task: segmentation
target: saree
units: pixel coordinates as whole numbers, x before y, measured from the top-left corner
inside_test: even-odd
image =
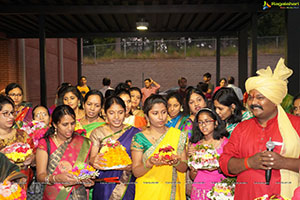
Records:
[[[143,111],[143,110],[140,109],[142,108],[138,108],[131,113],[136,116],[145,117],[145,115]]]
[[[34,144],[32,138],[30,138],[26,132],[20,129],[16,129],[16,133],[13,137],[4,139],[0,139],[0,151],[7,146],[11,145],[15,143],[28,143],[33,150],[34,148]],[[24,165],[22,163],[18,163],[20,164],[16,164],[21,168],[21,172],[27,176],[27,180],[26,183],[25,188],[27,188],[33,177],[33,173],[32,169],[26,166],[22,166]],[[33,153],[35,153],[34,151]]]
[[[180,130],[186,132],[189,139],[192,135],[193,131],[193,122],[189,117],[191,116],[187,116],[184,121],[182,127],[181,125]]]
[[[147,122],[145,118],[137,115],[131,115],[128,117],[126,117],[123,123],[124,124],[131,126],[133,126],[137,128],[142,128],[146,126],[147,124]]]
[[[106,184],[100,183],[96,183],[94,187],[93,195],[93,199],[104,200],[122,200],[120,199],[127,200],[131,200],[134,198],[135,190],[135,177],[133,176],[131,171],[113,170],[106,170],[104,171],[100,171],[100,174],[98,178],[117,177],[119,177],[120,183],[121,184],[111,183],[104,183]],[[129,127],[118,139],[118,140],[126,149],[126,151],[131,158],[131,156],[130,146],[133,137],[136,133],[140,132],[140,130],[134,127]],[[100,140],[102,141],[113,136],[115,134],[112,134]]]
[[[74,134],[70,140],[66,141],[61,145],[57,148],[51,138],[49,140],[51,149],[50,154],[49,161],[47,169],[49,175],[55,175],[71,171],[73,167],[79,164],[87,162],[88,156],[91,149],[91,141],[88,139],[78,135]],[[64,187],[61,183],[57,183],[52,185],[46,185],[43,198],[45,200],[52,200],[56,199],[60,200],[67,199],[87,199],[87,195],[85,187],[82,185],[77,185],[66,187]],[[41,139],[38,148],[43,149],[41,150],[47,151],[47,145],[45,139]]]
[[[184,123],[188,117],[189,116],[185,116],[179,115],[178,116],[172,119],[167,122],[166,126],[170,128],[171,127],[173,127],[181,130],[184,124]]]
[[[94,129],[99,127],[105,124],[105,122],[96,122],[86,125],[82,125],[83,129],[87,130],[86,131],[86,137],[89,138],[91,133]]]
[[[178,172],[175,167],[166,165],[162,166],[154,166],[144,175],[136,179],[136,187],[135,200],[147,200],[158,199],[165,200],[169,199],[174,200],[182,200],[186,199],[185,184],[185,173]],[[133,140],[132,146],[132,150],[144,150],[143,158],[143,162],[144,162],[156,153],[158,153],[159,149],[164,146],[170,145],[176,150],[179,156],[184,150],[187,137],[185,133],[177,129],[170,127],[167,132],[163,135],[152,145],[142,133],[138,133]]]
[[[15,120],[16,121],[26,122],[27,123],[32,121],[32,104],[28,102],[22,102],[20,106],[16,111],[16,115]]]
[[[226,125],[226,130],[227,130],[229,134],[228,139],[230,138],[231,134],[235,128],[240,122],[237,123],[229,124]],[[242,118],[241,122],[252,118],[255,116],[249,111],[247,111],[242,114]]]

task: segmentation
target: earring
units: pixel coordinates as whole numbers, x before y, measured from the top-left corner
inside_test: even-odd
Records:
[[[183,106],[181,106],[180,111],[181,112],[183,112]]]
[[[82,106],[81,105],[80,101],[78,104],[78,107]]]
[[[57,133],[57,128],[55,128],[54,134],[56,137]]]

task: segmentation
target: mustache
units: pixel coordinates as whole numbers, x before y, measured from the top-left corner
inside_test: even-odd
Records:
[[[249,106],[251,107],[249,108],[253,109],[258,108],[262,110],[263,110],[262,106],[253,104]]]

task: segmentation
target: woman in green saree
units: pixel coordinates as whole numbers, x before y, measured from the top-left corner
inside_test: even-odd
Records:
[[[185,161],[187,160],[186,151],[186,143],[187,137],[186,133],[182,132],[178,129],[172,128],[174,127],[169,128],[165,126],[168,114],[167,111],[167,102],[161,95],[152,95],[147,98],[144,104],[144,112],[150,123],[150,127],[134,136],[131,145],[131,149],[133,164],[132,163],[133,174],[137,177],[136,182],[136,188],[135,199],[137,200],[144,199],[142,200],[160,199],[164,200],[169,199],[178,199],[182,200],[186,199],[185,188],[185,173],[187,169],[187,165]],[[175,150],[175,158],[169,161],[165,161],[155,158],[154,154],[158,153],[160,148],[164,147],[171,145]]]
[[[213,96],[212,100],[213,104],[213,108],[220,117],[226,124],[226,129],[229,133],[228,139],[235,128],[240,122],[253,118],[253,114],[245,108],[244,107],[241,102],[232,88],[222,87],[224,88],[219,89]]]
[[[89,138],[92,131],[96,128],[101,126],[105,124],[104,120],[99,116],[100,113],[103,106],[104,100],[103,96],[101,92],[97,90],[90,90],[86,95],[84,99],[84,106],[85,116],[81,119],[77,121],[79,121],[82,128],[86,130],[86,134],[85,137]],[[80,129],[80,126],[75,128],[75,130]]]

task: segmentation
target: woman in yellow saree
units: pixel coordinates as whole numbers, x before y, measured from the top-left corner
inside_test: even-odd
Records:
[[[135,198],[136,200],[157,199],[165,200],[167,199],[182,200],[186,199],[185,184],[185,173],[187,169],[186,158],[186,146],[185,146],[187,138],[186,134],[175,128],[169,128],[165,126],[167,118],[167,102],[161,95],[153,95],[146,99],[144,106],[144,112],[150,123],[150,127],[134,136],[132,142],[131,146],[133,165],[132,163],[133,174],[137,177],[136,182],[136,189]],[[160,148],[164,147],[170,145],[176,150],[176,157],[169,161],[163,161],[154,157],[154,154],[158,153]]]

